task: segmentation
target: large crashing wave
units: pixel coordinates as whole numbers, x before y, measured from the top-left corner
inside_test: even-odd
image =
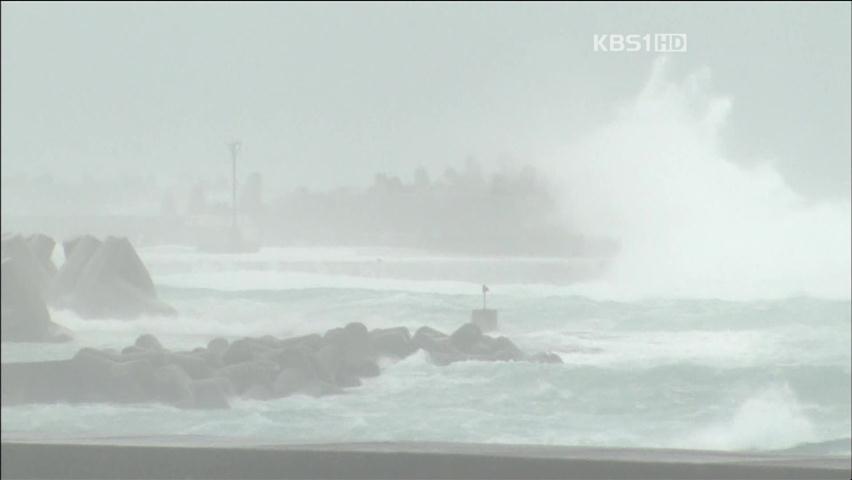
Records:
[[[721,136],[733,100],[709,93],[709,69],[690,74],[682,83],[669,80],[665,57],[656,61],[651,77],[637,97],[622,107],[613,120],[557,154],[548,169],[562,181],[566,214],[579,230],[619,238],[623,247],[603,288],[608,296],[678,296],[744,299],[806,295],[834,298],[850,298],[850,200],[813,202],[793,191],[769,162],[733,162],[724,155]]]

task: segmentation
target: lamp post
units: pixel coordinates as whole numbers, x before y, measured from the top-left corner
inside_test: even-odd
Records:
[[[498,313],[496,309],[487,309],[487,294],[490,290],[484,283],[481,290],[482,292],[482,309],[474,309],[471,313],[471,323],[476,325],[484,332],[496,330],[498,327]]]
[[[236,168],[238,154],[241,149],[241,142],[237,140],[228,144],[231,153],[232,165],[232,227],[236,232],[237,226],[237,187]]]
[[[486,295],[488,291],[489,293],[489,288],[485,285],[483,283],[482,287],[483,305],[483,311],[487,309],[486,299]]]

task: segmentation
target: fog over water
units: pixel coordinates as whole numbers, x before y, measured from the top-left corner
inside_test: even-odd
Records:
[[[850,190],[850,5],[740,3],[736,11],[719,4],[318,4],[2,4],[3,440],[127,442],[264,445],[363,442],[439,442],[713,450],[847,460],[850,455],[852,368],[852,194]],[[594,33],[685,32],[688,52],[593,52]]]

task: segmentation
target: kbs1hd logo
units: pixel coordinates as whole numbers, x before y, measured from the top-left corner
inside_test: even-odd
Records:
[[[686,52],[687,48],[687,34],[658,33],[656,34],[594,34],[593,38],[594,52],[640,52],[667,53]]]

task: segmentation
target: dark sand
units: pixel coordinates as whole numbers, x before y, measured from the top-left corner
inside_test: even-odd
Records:
[[[2,440],[2,478],[77,479],[86,478],[147,479],[188,478],[198,479],[229,478],[252,479],[290,478],[364,479],[368,478],[497,479],[558,478],[601,479],[849,479],[851,474],[849,457],[825,457],[676,450],[435,443],[367,443],[312,445],[262,445],[240,446],[233,442],[202,446],[204,439],[174,441],[113,438],[85,441]]]

